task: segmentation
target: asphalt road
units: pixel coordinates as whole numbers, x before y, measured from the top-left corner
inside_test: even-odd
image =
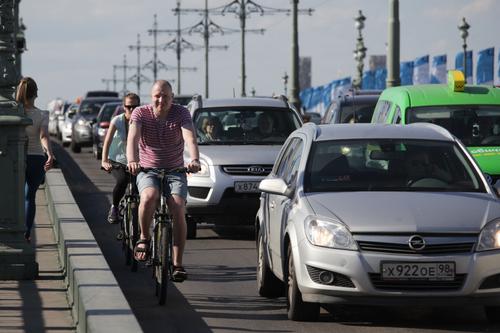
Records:
[[[411,306],[400,308],[346,306],[323,308],[318,322],[313,323],[291,322],[286,318],[285,298],[267,299],[257,296],[255,279],[256,261],[255,243],[249,230],[214,231],[208,225],[199,229],[197,239],[188,241],[185,253],[185,266],[189,274],[189,280],[183,283],[171,285],[166,306],[159,306],[156,299],[150,270],[142,265],[135,274],[125,266],[121,248],[115,238],[118,227],[107,223],[106,218],[114,182],[113,177],[99,169],[100,163],[92,157],[91,148],[83,149],[81,154],[74,154],[55,143],[55,152],[60,166],[78,204],[135,314],[144,332],[275,332],[425,332],[500,332],[500,327],[493,327],[487,323],[481,308],[477,307],[449,308],[421,308]]]

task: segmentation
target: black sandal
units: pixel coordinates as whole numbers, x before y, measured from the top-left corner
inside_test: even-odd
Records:
[[[173,266],[172,280],[175,282],[182,282],[185,280],[187,280],[187,273],[184,268],[183,266]]]
[[[139,239],[135,245],[134,250],[134,259],[138,261],[143,262],[148,261],[150,257],[150,240],[148,239]],[[144,259],[138,259],[138,254],[141,253],[145,253]],[[146,245],[143,247],[139,247],[140,243]]]

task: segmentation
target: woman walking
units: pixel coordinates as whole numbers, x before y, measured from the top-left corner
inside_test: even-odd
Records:
[[[34,123],[26,128],[27,141],[27,150],[25,180],[25,222],[26,230],[24,236],[29,243],[31,239],[31,231],[34,221],[36,209],[35,199],[37,190],[44,178],[45,172],[52,167],[54,159],[50,143],[48,128],[48,112],[38,109],[34,104],[38,91],[36,83],[32,78],[24,77],[20,82],[17,88],[16,96],[16,100],[19,104],[23,105],[26,116],[32,120]]]

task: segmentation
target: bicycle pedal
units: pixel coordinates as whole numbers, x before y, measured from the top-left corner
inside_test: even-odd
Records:
[[[120,241],[123,240],[124,236],[122,231],[120,231],[116,236],[116,240]]]

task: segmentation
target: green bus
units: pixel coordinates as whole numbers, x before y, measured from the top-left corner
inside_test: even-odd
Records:
[[[448,84],[433,84],[395,87],[385,89],[380,96],[375,108],[371,123],[378,123],[409,124],[419,122],[427,122],[436,124],[445,128],[458,138],[468,149],[475,158],[485,174],[490,176],[493,183],[500,178],[500,88],[492,86],[476,85],[466,85],[462,71],[448,71]]]

